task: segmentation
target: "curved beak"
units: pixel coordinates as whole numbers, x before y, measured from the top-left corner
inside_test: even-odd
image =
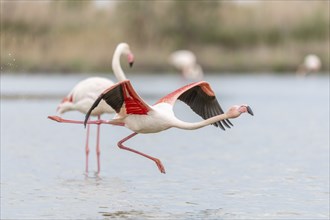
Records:
[[[247,108],[247,112],[251,115],[254,116],[254,114],[252,110],[249,106],[245,107]]]
[[[128,56],[128,58],[129,66],[132,67],[134,62],[134,57],[133,53],[129,53]]]

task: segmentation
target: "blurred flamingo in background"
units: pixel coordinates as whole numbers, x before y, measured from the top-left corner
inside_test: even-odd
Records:
[[[297,71],[297,75],[305,76],[310,73],[317,73],[321,68],[321,61],[319,57],[317,55],[313,54],[308,54],[304,59],[304,63],[299,66]]]
[[[115,84],[112,81],[106,78],[98,77],[90,77],[78,83],[66,97],[62,101],[57,108],[57,113],[62,114],[68,111],[78,111],[82,113],[86,114],[91,107],[94,102],[104,90]],[[118,80],[121,81],[126,79],[125,75],[120,65],[120,57],[122,54],[127,55],[128,61],[131,67],[134,60],[134,56],[130,50],[129,45],[125,43],[120,43],[116,48],[113,56],[112,63],[113,72]],[[105,113],[112,113],[116,112],[108,105],[103,100],[90,114],[94,116],[97,116],[99,120],[101,115]],[[98,174],[100,171],[100,148],[99,144],[100,134],[100,123],[97,126],[97,140],[96,147]],[[88,172],[89,139],[90,128],[88,124],[87,128],[86,139],[86,172]],[[49,116],[49,118],[56,117],[59,122],[76,123],[56,116]]]
[[[180,70],[184,79],[188,80],[192,80],[196,81],[204,79],[203,78],[203,71],[200,65],[197,64],[197,62],[196,57],[194,53],[188,50],[180,50],[173,52],[169,57],[169,63],[179,70]]]
[[[152,106],[147,104],[136,92],[133,88],[129,80],[124,80],[112,86],[106,90],[99,96],[86,115],[84,124],[99,124],[104,123],[126,127],[135,132],[118,142],[118,147],[141,155],[155,162],[161,173],[165,173],[165,169],[160,160],[148,155],[127,147],[122,144],[139,133],[156,133],[174,127],[182,129],[191,130],[198,129],[208,125],[212,124],[225,130],[225,126],[229,128],[234,125],[228,119],[237,117],[246,112],[253,115],[251,108],[247,105],[236,105],[232,107],[225,113],[224,113],[217,100],[213,91],[208,83],[204,81],[194,83],[184,86],[162,98]],[[181,100],[191,107],[191,109],[205,120],[199,122],[191,123],[182,121],[175,116],[173,110],[173,106],[177,100]],[[117,112],[113,119],[108,121],[101,120],[95,121],[88,121],[89,117],[94,109],[98,107],[103,100]]]

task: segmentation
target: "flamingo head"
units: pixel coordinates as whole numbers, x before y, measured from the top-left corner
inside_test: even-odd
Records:
[[[227,114],[229,118],[235,118],[239,117],[242,113],[248,113],[253,116],[254,114],[252,110],[248,105],[244,104],[242,105],[235,105],[230,108],[227,112],[226,114]]]
[[[115,49],[119,51],[123,54],[128,56],[127,57],[130,67],[132,67],[134,62],[134,56],[130,49],[129,45],[126,43],[120,43],[117,47],[117,49]]]
[[[130,52],[127,56],[128,56],[128,60],[130,67],[132,67],[134,62],[134,57],[133,53]]]

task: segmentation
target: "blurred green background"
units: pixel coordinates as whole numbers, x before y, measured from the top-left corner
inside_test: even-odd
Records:
[[[169,72],[173,70],[168,63],[168,55],[175,50],[182,49],[192,50],[196,55],[205,72],[295,72],[298,65],[302,63],[305,55],[312,53],[317,54],[322,60],[322,71],[329,71],[329,1],[200,1],[100,1],[90,0],[78,1],[70,0],[48,1],[19,1],[1,0],[1,72],[110,72],[112,55],[116,45],[120,42],[128,42],[136,57],[135,67],[131,71],[144,72]]]

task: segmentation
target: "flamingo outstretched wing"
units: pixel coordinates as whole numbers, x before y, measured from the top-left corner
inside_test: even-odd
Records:
[[[147,114],[151,108],[136,92],[132,86],[129,80],[124,80],[114,85],[107,89],[97,98],[92,106],[87,113],[85,119],[85,124],[86,124],[92,110],[97,107],[101,100],[103,100],[114,109],[117,113],[124,114]]]
[[[174,105],[175,101],[179,99],[187,104],[193,111],[199,115],[204,119],[207,119],[215,116],[224,113],[220,105],[217,100],[213,91],[208,83],[204,81],[192,83],[182,87],[162,98],[156,103],[165,102]],[[219,121],[213,124],[214,126],[219,127],[225,131],[224,125],[229,128],[234,125],[227,119],[225,120]]]

